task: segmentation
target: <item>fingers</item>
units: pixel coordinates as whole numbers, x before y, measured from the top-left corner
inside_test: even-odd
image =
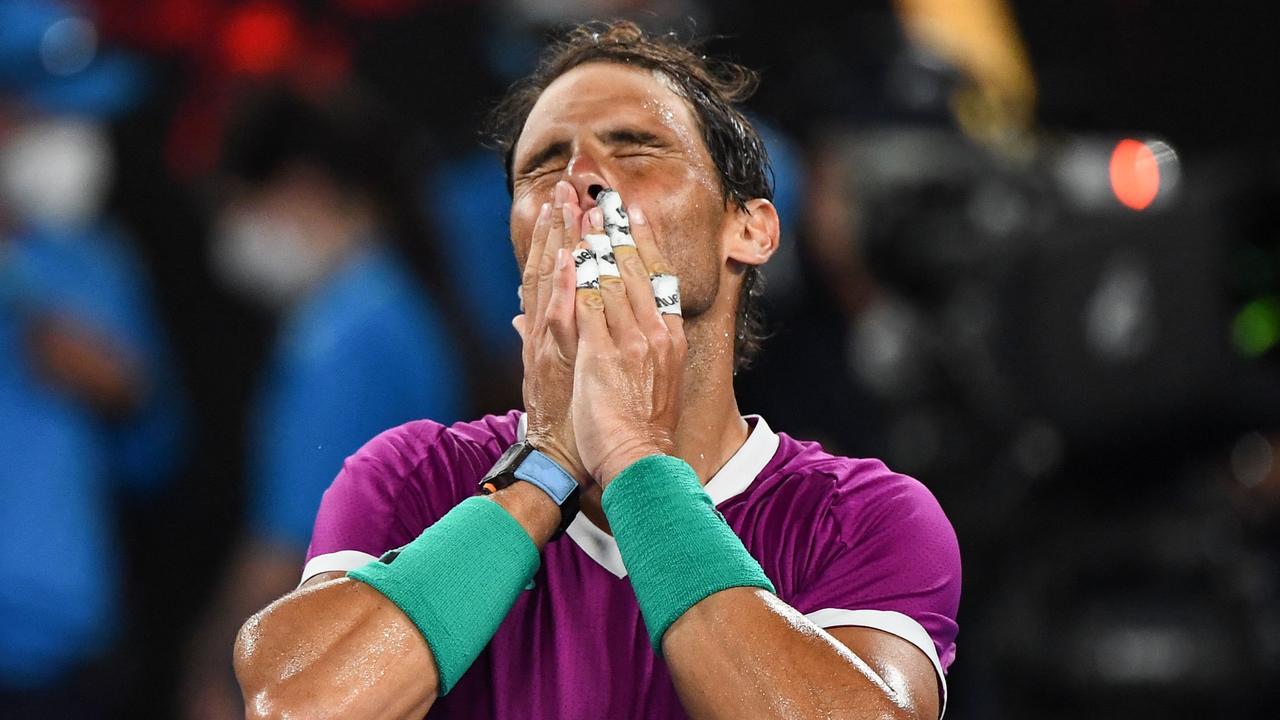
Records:
[[[656,275],[651,279],[651,283],[656,307],[661,319],[673,337],[677,335],[682,336],[683,321],[678,280],[677,276],[666,274]]]
[[[643,266],[647,270],[646,283],[649,287],[649,294],[654,300],[651,306],[651,312],[656,314],[673,334],[678,331],[682,334],[683,321],[681,311],[678,280],[659,248],[652,229],[642,208],[634,206],[630,209],[631,235],[636,244],[636,250]],[[646,313],[643,317],[651,319],[654,317]],[[642,317],[638,310],[637,317]]]
[[[574,254],[575,260],[579,262],[575,295],[575,321],[577,333],[580,342],[601,347],[612,343],[605,314],[604,302],[598,280],[591,282],[584,282],[583,267],[594,267],[596,263],[593,255],[585,243],[580,243]],[[585,275],[599,277],[595,270],[590,270]]]
[[[605,233],[601,208],[597,207],[587,212],[583,219],[583,238],[595,255],[600,277],[600,287],[608,328],[612,336],[619,345],[644,342],[644,336],[637,324],[635,312],[628,297],[628,288],[621,279],[609,238]]]
[[[575,269],[571,252],[562,247],[557,254],[547,309],[547,324],[563,360],[571,364],[576,356],[578,336],[575,314]]]
[[[539,263],[535,307],[534,327],[538,327],[540,322],[545,322],[545,314],[555,273],[556,259],[561,248],[573,248],[578,239],[578,219],[580,212],[577,206],[576,193],[570,183],[559,181],[555,187],[552,206],[549,215],[549,227]]]
[[[541,207],[535,223],[528,256],[522,273],[521,286],[519,291],[521,311],[527,314],[532,312],[536,306],[538,282],[539,278],[538,271],[543,253],[550,225],[550,220],[552,207],[550,203],[544,203]]]
[[[653,232],[641,208],[624,209],[617,192],[609,189],[597,196],[597,206],[581,216],[579,234],[582,238],[573,253],[577,287],[578,335],[584,342],[596,338],[611,338],[618,348],[649,346],[664,347],[669,344],[683,354],[684,341],[678,281],[656,243]]]
[[[638,325],[647,335],[665,329],[653,299],[655,297],[650,278],[650,271],[639,253],[635,238],[635,233],[646,233],[646,241],[648,245],[653,246],[651,231],[647,226],[636,227],[633,231],[628,221],[625,234],[620,231],[612,234],[610,239],[614,242],[613,251],[621,277],[626,287],[628,298]],[[605,208],[606,228],[610,225],[608,208]]]
[[[647,220],[647,216],[641,207],[632,207],[630,211],[631,233],[636,245],[636,249],[650,275],[669,274],[674,274],[658,247],[652,229]]]
[[[631,238],[630,221],[618,192],[610,188],[602,191],[596,196],[597,206],[601,209],[603,226],[613,247],[625,246],[634,247],[636,242]]]

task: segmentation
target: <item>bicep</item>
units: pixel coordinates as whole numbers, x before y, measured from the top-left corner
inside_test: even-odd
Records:
[[[896,695],[895,699],[902,707],[910,708],[917,720],[934,720],[940,717],[941,681],[931,659],[912,643],[888,632],[866,627],[843,626],[830,628],[826,631],[874,670]]]

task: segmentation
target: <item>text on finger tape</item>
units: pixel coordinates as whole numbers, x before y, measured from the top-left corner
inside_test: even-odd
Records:
[[[620,277],[620,273],[609,237],[603,234],[589,234],[584,237],[584,241],[588,244],[596,259],[599,277]]]
[[[616,191],[610,188],[602,191],[596,197],[597,205],[602,209],[604,229],[610,243],[614,247],[625,245],[634,247],[635,243],[631,235],[629,220],[620,196]]]
[[[665,274],[651,275],[651,284],[658,310],[660,314],[667,314],[682,315],[678,280],[675,275]]]
[[[581,248],[574,251],[573,258],[576,274],[576,287],[580,289],[585,288],[598,288],[600,275],[597,262],[594,254],[590,249]]]

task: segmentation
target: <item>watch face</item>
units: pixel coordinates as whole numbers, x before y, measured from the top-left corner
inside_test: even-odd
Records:
[[[492,492],[507,486],[514,481],[514,473],[524,459],[533,449],[528,443],[521,441],[515,443],[507,449],[481,481],[480,485],[483,490],[489,485],[488,492]]]

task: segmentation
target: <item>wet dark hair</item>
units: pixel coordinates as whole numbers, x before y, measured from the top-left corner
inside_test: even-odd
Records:
[[[706,147],[718,171],[724,200],[745,210],[747,201],[757,198],[773,199],[772,172],[763,140],[736,106],[750,97],[758,85],[758,74],[736,63],[703,55],[698,44],[683,41],[673,33],[651,36],[631,21],[594,22],[574,27],[546,48],[534,73],[515,84],[491,113],[488,131],[490,141],[503,156],[509,192],[513,189],[513,153],[525,123],[540,94],[556,79],[573,68],[589,62],[611,62],[656,70],[665,75],[694,111]],[[764,283],[758,266],[746,266],[735,319],[735,372],[748,366],[765,337],[758,299]]]

